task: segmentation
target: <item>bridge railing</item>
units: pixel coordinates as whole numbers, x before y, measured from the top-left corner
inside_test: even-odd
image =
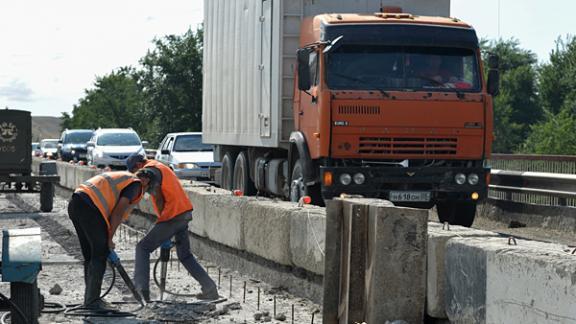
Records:
[[[559,206],[576,207],[576,156],[538,155],[520,155],[494,154],[490,162],[492,169],[489,199],[503,200],[527,204],[533,204],[551,206]]]

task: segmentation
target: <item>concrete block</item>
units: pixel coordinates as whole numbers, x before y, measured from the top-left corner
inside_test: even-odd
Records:
[[[62,162],[57,162],[57,172],[60,177],[60,181],[59,183],[62,187],[66,187],[67,188],[66,184],[67,178],[66,168],[67,164]]]
[[[76,188],[76,168],[75,166],[68,163],[64,163],[64,169],[66,174],[66,178],[65,187],[72,189]]]
[[[306,206],[292,212],[290,223],[290,252],[293,264],[298,267],[320,275],[324,274],[324,263],[326,216],[326,209],[314,206]]]
[[[207,238],[211,240],[239,250],[245,250],[244,231],[244,217],[247,212],[247,205],[256,198],[248,197],[237,197],[230,195],[218,195],[209,193],[203,195],[204,201],[201,224]]]
[[[428,214],[428,210],[383,206],[370,206],[369,213],[366,275],[367,297],[365,321],[369,323],[383,323],[400,319],[404,320],[410,323],[422,323],[425,311],[426,285],[426,254]]]
[[[292,213],[296,208],[294,203],[266,200],[250,201],[244,209],[244,235],[246,251],[283,265],[292,265],[292,260],[290,250],[290,220]]]
[[[501,238],[455,238],[449,241],[446,248],[447,314],[452,323],[576,323],[576,269],[576,258],[564,251],[565,247],[560,245],[533,241],[517,240],[518,245],[509,245],[507,237]]]
[[[447,242],[454,237],[494,237],[499,235],[495,233],[458,226],[451,226],[444,229],[442,224],[429,222],[428,227],[427,258],[427,305],[426,309],[429,316],[440,319],[447,318],[445,309],[446,307],[445,301],[446,295],[445,288],[446,284],[445,275],[445,250]]]

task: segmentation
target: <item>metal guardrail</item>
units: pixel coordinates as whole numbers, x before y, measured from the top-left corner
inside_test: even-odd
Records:
[[[527,172],[504,170],[492,169],[491,176],[489,198],[529,204],[534,204],[552,206],[561,206],[576,207],[576,175],[540,172]]]
[[[490,165],[493,169],[517,171],[532,172],[542,172],[564,174],[576,174],[576,156],[548,155],[533,155],[511,154],[492,154],[490,161]]]

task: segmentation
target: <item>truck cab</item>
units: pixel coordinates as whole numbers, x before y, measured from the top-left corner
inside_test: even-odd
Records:
[[[402,12],[399,7],[370,15],[348,14],[324,14],[304,19],[301,31],[294,113],[296,133],[293,138],[305,142],[309,157],[297,157],[304,166],[302,174],[292,174],[292,185],[303,189],[301,195],[321,193],[322,199],[330,199],[345,193],[387,199],[399,205],[422,207],[437,206],[441,220],[470,226],[474,218],[476,202],[486,197],[490,170],[484,163],[490,157],[492,138],[492,96],[497,93],[497,74],[492,73],[492,80],[485,82],[477,35],[471,26],[455,18],[425,17]],[[298,178],[307,186],[297,183]]]

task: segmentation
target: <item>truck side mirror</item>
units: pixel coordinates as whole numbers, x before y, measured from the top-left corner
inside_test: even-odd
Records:
[[[490,55],[488,59],[488,63],[489,69],[488,75],[487,90],[489,94],[495,97],[499,94],[499,85],[500,81],[499,66],[499,57],[496,55]]]
[[[298,86],[299,90],[304,91],[308,91],[311,87],[310,72],[309,64],[311,49],[307,48],[302,48],[297,51],[298,75]]]

